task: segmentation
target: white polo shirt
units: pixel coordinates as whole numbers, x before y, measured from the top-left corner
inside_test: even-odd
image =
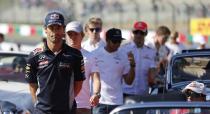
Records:
[[[123,96],[122,85],[123,75],[127,74],[129,72],[130,68],[128,60],[123,54],[118,51],[110,53],[108,52],[103,48],[100,48],[93,52],[93,53],[97,64],[99,68],[101,81],[101,97],[99,101],[99,103],[103,104],[112,105],[122,105],[123,103]]]
[[[82,48],[90,52],[91,52],[99,48],[100,47],[105,47],[105,43],[106,44],[103,40],[101,40],[97,43],[93,45],[90,40],[89,37],[87,40],[82,43]]]
[[[175,43],[167,42],[166,45],[170,50],[170,54],[169,55],[168,60],[170,60],[172,56],[182,52],[183,49],[184,51],[185,47],[182,43],[173,44]]]
[[[156,65],[158,65],[160,61],[164,60],[168,60],[168,59],[170,52],[169,48],[165,45],[161,45],[158,51],[157,48],[155,46],[154,40],[153,42],[150,42],[146,44],[147,46],[155,50],[156,51],[155,54],[156,52],[155,57],[155,61]]]
[[[77,103],[77,108],[85,108],[89,109],[91,108],[89,100],[90,100],[90,81],[89,83],[90,78],[90,74],[94,72],[99,72],[99,70],[97,66],[96,65],[95,60],[90,52],[86,51],[88,50],[81,49],[80,51],[81,51],[83,56],[85,68],[85,74],[86,80],[83,81],[83,83],[82,88],[77,97],[75,98]]]
[[[148,94],[148,88],[149,90],[148,81],[148,72],[150,68],[154,68],[156,67],[154,59],[155,55],[155,50],[152,49],[144,45],[142,48],[137,48],[137,47],[134,42],[130,42],[130,43],[124,45],[119,49],[121,50],[126,54],[131,51],[134,55],[135,63],[136,63],[135,72],[135,78],[132,84],[130,85],[126,85],[128,84],[123,83],[123,92],[128,94],[139,95]]]

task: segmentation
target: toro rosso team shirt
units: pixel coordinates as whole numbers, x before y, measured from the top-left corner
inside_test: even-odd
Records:
[[[72,91],[69,89],[73,88],[73,85],[74,81],[81,81],[85,80],[84,71],[84,65],[83,58],[80,51],[70,47],[63,43],[62,50],[56,55],[51,51],[49,49],[46,44],[42,48],[38,48],[33,51],[29,56],[28,62],[26,68],[26,73],[25,77],[28,83],[36,83],[38,84],[37,97],[36,108],[43,111],[53,111],[57,112],[61,111],[65,111],[71,108],[70,105],[70,96],[73,96],[73,93],[69,92]]]

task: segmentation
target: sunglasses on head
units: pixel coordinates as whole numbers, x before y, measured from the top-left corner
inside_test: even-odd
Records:
[[[133,34],[147,35],[146,34],[146,33],[142,31],[138,30],[134,30],[133,32],[132,30]]]
[[[90,28],[88,29],[92,32],[96,31],[94,32],[101,32],[101,28]]]

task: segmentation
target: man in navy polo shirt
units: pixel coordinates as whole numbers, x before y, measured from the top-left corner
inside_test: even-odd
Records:
[[[70,114],[73,109],[73,104],[74,98],[79,92],[82,86],[82,83],[85,78],[84,75],[84,67],[83,58],[80,51],[77,50],[66,45],[63,40],[65,32],[64,16],[59,11],[52,11],[54,12],[49,12],[45,18],[44,30],[47,36],[47,42],[41,47],[36,48],[29,56],[26,68],[26,73],[25,77],[29,85],[30,91],[33,99],[35,103],[35,114]]]

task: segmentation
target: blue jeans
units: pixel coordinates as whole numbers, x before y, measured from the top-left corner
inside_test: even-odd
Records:
[[[98,104],[97,106],[93,108],[93,114],[109,114],[112,110],[118,106],[120,105],[110,105],[102,104]]]

